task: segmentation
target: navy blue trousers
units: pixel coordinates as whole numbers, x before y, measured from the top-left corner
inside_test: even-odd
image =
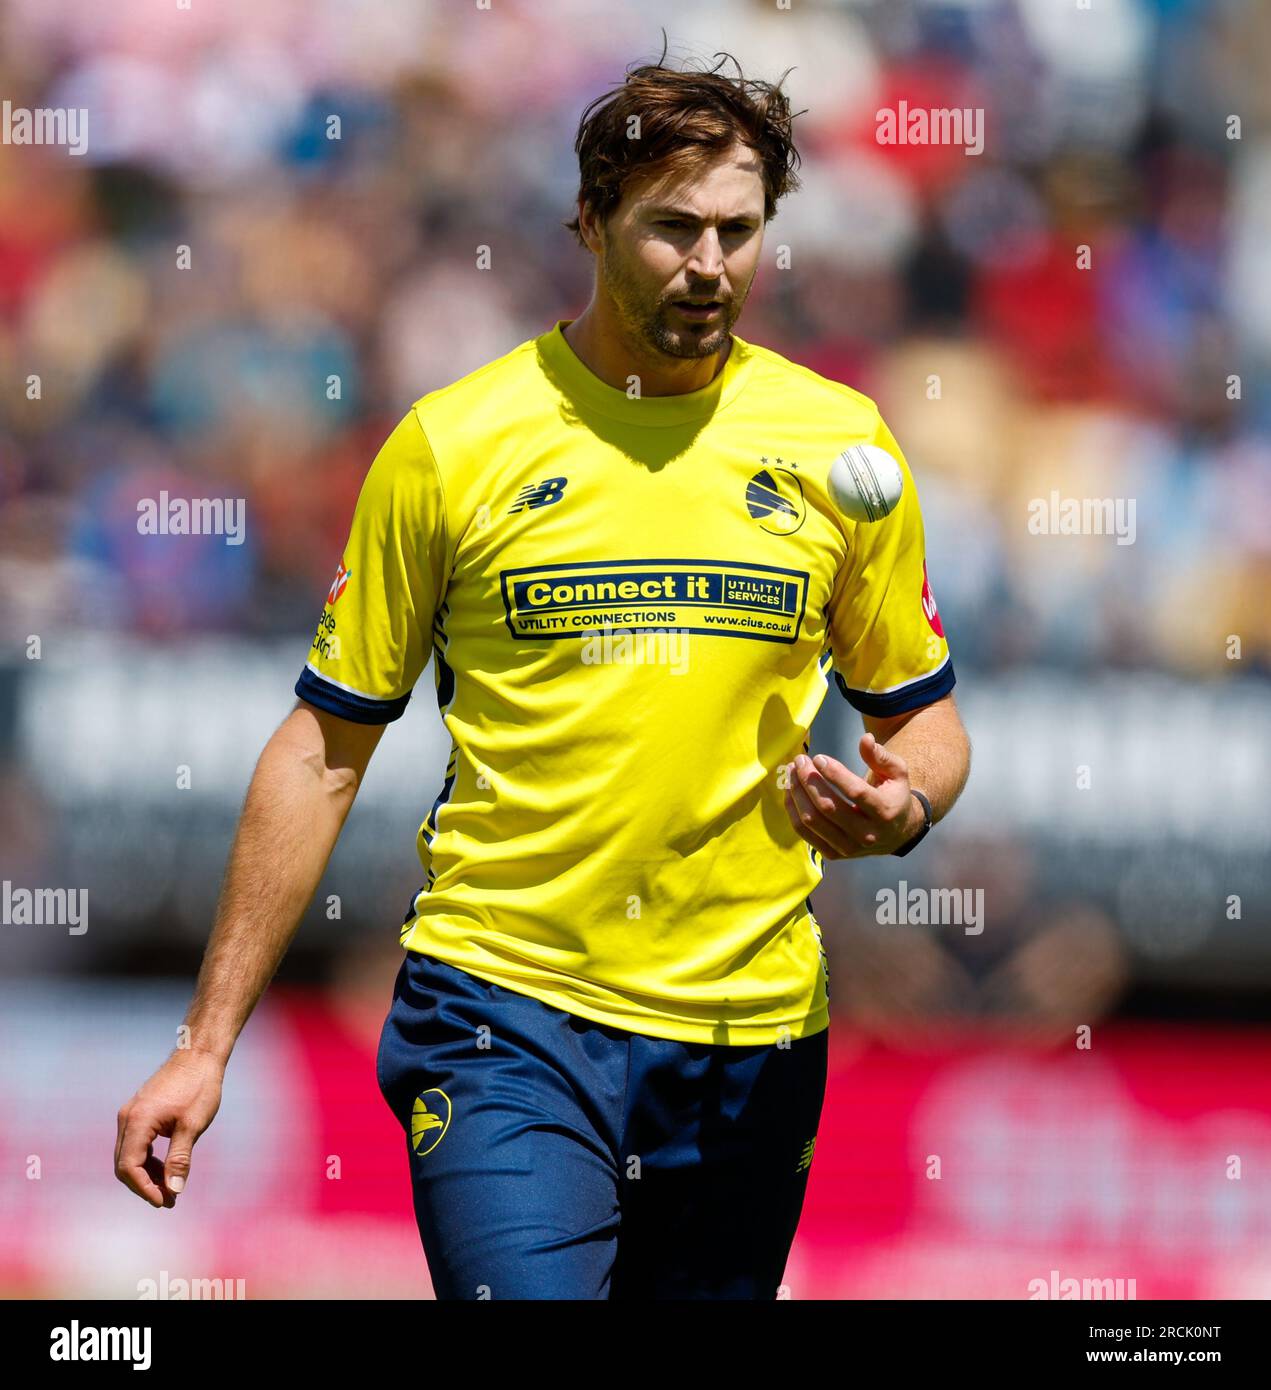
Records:
[[[739,1046],[686,1043],[626,1032],[560,1010],[410,950],[400,969],[376,1060],[378,1086],[405,1133],[416,1219],[438,1299],[775,1299],[801,1212],[825,1090],[828,1031],[779,1044]]]

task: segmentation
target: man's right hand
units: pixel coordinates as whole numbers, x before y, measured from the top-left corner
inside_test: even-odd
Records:
[[[221,1102],[224,1063],[208,1052],[176,1051],[119,1111],[114,1173],[120,1181],[152,1206],[172,1208],[189,1174],[193,1145],[214,1119]],[[168,1152],[162,1161],[153,1154],[153,1142],[160,1134],[169,1137]]]

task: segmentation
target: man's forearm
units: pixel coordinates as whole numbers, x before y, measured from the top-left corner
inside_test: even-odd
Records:
[[[933,822],[942,819],[952,808],[966,784],[970,767],[970,743],[953,702],[942,702],[918,711],[900,728],[886,738],[878,736],[878,741],[905,760],[908,767],[910,786],[923,792],[931,802]],[[911,798],[912,809],[911,820],[914,833],[922,826],[923,814],[915,799]]]
[[[330,770],[292,717],[268,742],[254,773],[234,840],[210,938],[187,1019],[189,1046],[227,1060],[239,1033],[282,960],[318,884],[356,793],[356,778],[348,769]]]

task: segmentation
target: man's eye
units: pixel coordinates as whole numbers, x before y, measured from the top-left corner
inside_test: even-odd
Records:
[[[726,224],[722,230],[725,235],[748,235],[753,229],[749,224],[745,223]],[[691,225],[684,219],[659,219],[657,225],[673,229],[682,229]]]

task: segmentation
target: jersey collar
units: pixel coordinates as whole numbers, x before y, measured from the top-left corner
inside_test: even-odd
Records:
[[[732,334],[732,346],[723,368],[709,385],[693,392],[659,396],[634,398],[602,381],[583,364],[563,335],[563,329],[573,320],[560,320],[536,341],[540,362],[560,390],[575,401],[609,417],[644,426],[672,426],[706,418],[731,403],[747,380],[754,360],[749,344]]]

